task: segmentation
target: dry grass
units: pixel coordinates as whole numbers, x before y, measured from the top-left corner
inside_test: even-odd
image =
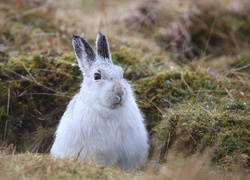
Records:
[[[218,180],[222,179],[235,180],[248,179],[250,175],[237,172],[231,172],[226,174],[222,172],[211,169],[209,161],[209,153],[202,155],[197,155],[186,158],[174,155],[169,155],[168,159],[166,164],[162,165],[153,161],[145,165],[141,171],[125,172],[113,167],[103,167],[95,165],[94,162],[86,164],[72,159],[53,159],[52,157],[45,155],[27,153],[14,155],[9,152],[11,154],[6,154],[6,152],[1,152],[0,157],[0,176],[4,179],[54,179],[122,179],[146,179],[150,180],[157,179],[165,179],[178,180],[182,179],[191,180],[210,180],[214,179]]]
[[[207,154],[200,156],[198,155],[192,156],[188,158],[184,158],[173,156],[170,155],[167,162],[165,166],[162,167],[159,173],[159,179],[165,179],[178,180],[182,179],[191,180],[200,180],[198,179],[206,180],[210,180],[214,179],[218,180],[227,179],[245,179],[249,178],[249,175],[240,173],[230,173],[226,174],[222,172],[211,169],[209,162],[210,159],[208,154]]]
[[[124,179],[128,176],[123,172],[110,168],[104,168],[90,163],[86,164],[80,162],[72,159],[54,159],[49,156],[36,154],[32,154],[26,153],[27,154],[12,155],[0,154],[1,163],[0,174],[2,179],[84,179]]]

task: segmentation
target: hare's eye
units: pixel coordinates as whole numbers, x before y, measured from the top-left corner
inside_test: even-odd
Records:
[[[101,79],[101,74],[97,73],[94,74],[94,79],[97,80]]]

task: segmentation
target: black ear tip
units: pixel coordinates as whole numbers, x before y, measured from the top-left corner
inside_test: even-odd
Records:
[[[81,38],[81,37],[75,34],[72,34],[72,39],[77,39]]]
[[[100,31],[99,31],[98,35],[101,39],[101,37],[105,37],[105,35]]]

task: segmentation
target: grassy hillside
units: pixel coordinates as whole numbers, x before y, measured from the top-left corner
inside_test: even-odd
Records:
[[[250,163],[250,57],[249,49],[250,37],[248,31],[250,27],[250,4],[247,0],[231,1],[169,1],[117,2],[113,0],[83,2],[79,0],[74,0],[69,2],[61,0],[53,1],[3,0],[0,4],[0,142],[0,175],[10,179],[20,178],[41,179],[47,178],[106,179],[144,178],[153,179],[179,179],[183,177],[190,179],[243,179],[249,177]],[[88,164],[67,159],[54,159],[47,155],[52,145],[55,129],[71,97],[78,91],[82,78],[71,45],[71,37],[73,33],[85,36],[94,48],[95,36],[101,29],[109,39],[113,61],[124,68],[125,76],[133,85],[137,101],[145,117],[147,128],[150,135],[150,155],[149,160],[140,171],[125,173],[114,167],[103,168],[92,163]]]

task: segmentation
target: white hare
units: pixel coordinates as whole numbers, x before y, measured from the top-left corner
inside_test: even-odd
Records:
[[[72,41],[74,49],[78,62],[80,68],[84,76],[84,79],[79,93],[74,96],[62,117],[55,135],[55,140],[51,150],[52,155],[58,157],[67,157],[76,158],[87,162],[93,160],[102,165],[118,165],[124,170],[130,170],[134,168],[138,168],[142,162],[146,161],[148,153],[148,135],[144,124],[144,120],[135,101],[131,87],[123,77],[123,71],[121,67],[113,64],[110,53],[109,46],[106,36],[100,32],[97,37],[96,44],[96,55],[87,41],[82,37],[74,35]]]

